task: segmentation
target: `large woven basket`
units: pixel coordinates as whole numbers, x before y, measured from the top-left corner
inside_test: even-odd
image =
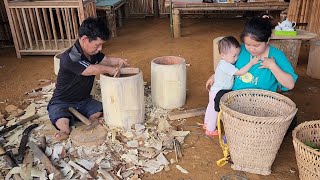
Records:
[[[320,146],[320,120],[315,120],[317,121],[313,121],[305,122],[297,126],[294,130],[292,134],[293,136],[293,141],[296,157],[298,167],[299,171],[299,175],[300,179],[305,180],[319,180],[320,178],[320,152],[319,152],[312,148],[304,144],[305,140],[314,144],[318,147]]]
[[[267,175],[271,174],[271,167],[284,136],[291,122],[297,111],[295,103],[288,98],[280,94],[263,90],[240,90],[238,91],[233,91],[226,94],[221,98],[220,105],[222,112],[222,119],[226,135],[230,153],[231,159],[234,163],[230,167],[235,170],[239,170],[257,174]]]

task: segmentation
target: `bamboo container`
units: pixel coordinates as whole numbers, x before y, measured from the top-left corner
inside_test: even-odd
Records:
[[[101,90],[103,109],[104,116],[104,120],[107,125],[111,127],[119,127],[127,130],[131,128],[132,125],[142,123],[144,122],[145,109],[144,96],[144,85],[142,72],[131,76],[123,77],[111,77],[101,74],[100,77]]]
[[[151,87],[152,101],[155,105],[165,109],[171,109],[178,108],[184,105],[186,100],[186,64],[185,59],[180,57],[170,56],[166,56],[162,57],[158,57],[151,61]]]

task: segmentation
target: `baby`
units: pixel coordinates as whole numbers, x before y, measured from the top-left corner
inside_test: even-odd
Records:
[[[221,59],[218,64],[214,74],[209,78],[214,78],[214,84],[210,87],[209,96],[209,102],[206,111],[204,123],[204,129],[206,129],[205,134],[209,136],[217,136],[218,132],[216,129],[217,119],[218,113],[215,109],[215,104],[214,100],[217,94],[221,90],[231,90],[234,80],[234,76],[241,76],[247,73],[252,66],[258,63],[259,57],[251,58],[248,64],[246,64],[242,69],[237,69],[234,65],[237,59],[240,52],[240,44],[235,38],[231,36],[227,36],[222,39],[218,42],[218,46],[219,52],[221,56]],[[208,89],[211,84],[208,84],[209,80],[206,85]]]

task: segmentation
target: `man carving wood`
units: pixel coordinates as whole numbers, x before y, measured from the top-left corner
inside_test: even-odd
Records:
[[[57,79],[56,88],[47,108],[48,110],[50,119],[52,123],[59,131],[54,135],[55,139],[60,140],[67,139],[70,132],[70,127],[74,122],[75,118],[68,110],[69,106],[76,109],[85,116],[92,122],[97,121],[102,114],[102,103],[93,99],[90,94],[94,81],[95,75],[102,74],[108,74],[112,76],[116,73],[118,66],[123,63],[125,67],[129,65],[126,60],[120,58],[108,57],[101,52],[103,43],[110,38],[109,30],[103,21],[96,18],[89,18],[84,20],[79,28],[79,37],[73,46],[62,54],[60,61],[60,67]]]

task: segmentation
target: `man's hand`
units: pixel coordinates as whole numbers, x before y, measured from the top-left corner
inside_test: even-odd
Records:
[[[129,64],[127,61],[127,59],[117,58],[118,60],[118,65],[122,64],[122,62],[125,67],[130,65]]]
[[[206,84],[206,88],[209,92],[212,85],[214,82],[214,74],[207,80]]]

